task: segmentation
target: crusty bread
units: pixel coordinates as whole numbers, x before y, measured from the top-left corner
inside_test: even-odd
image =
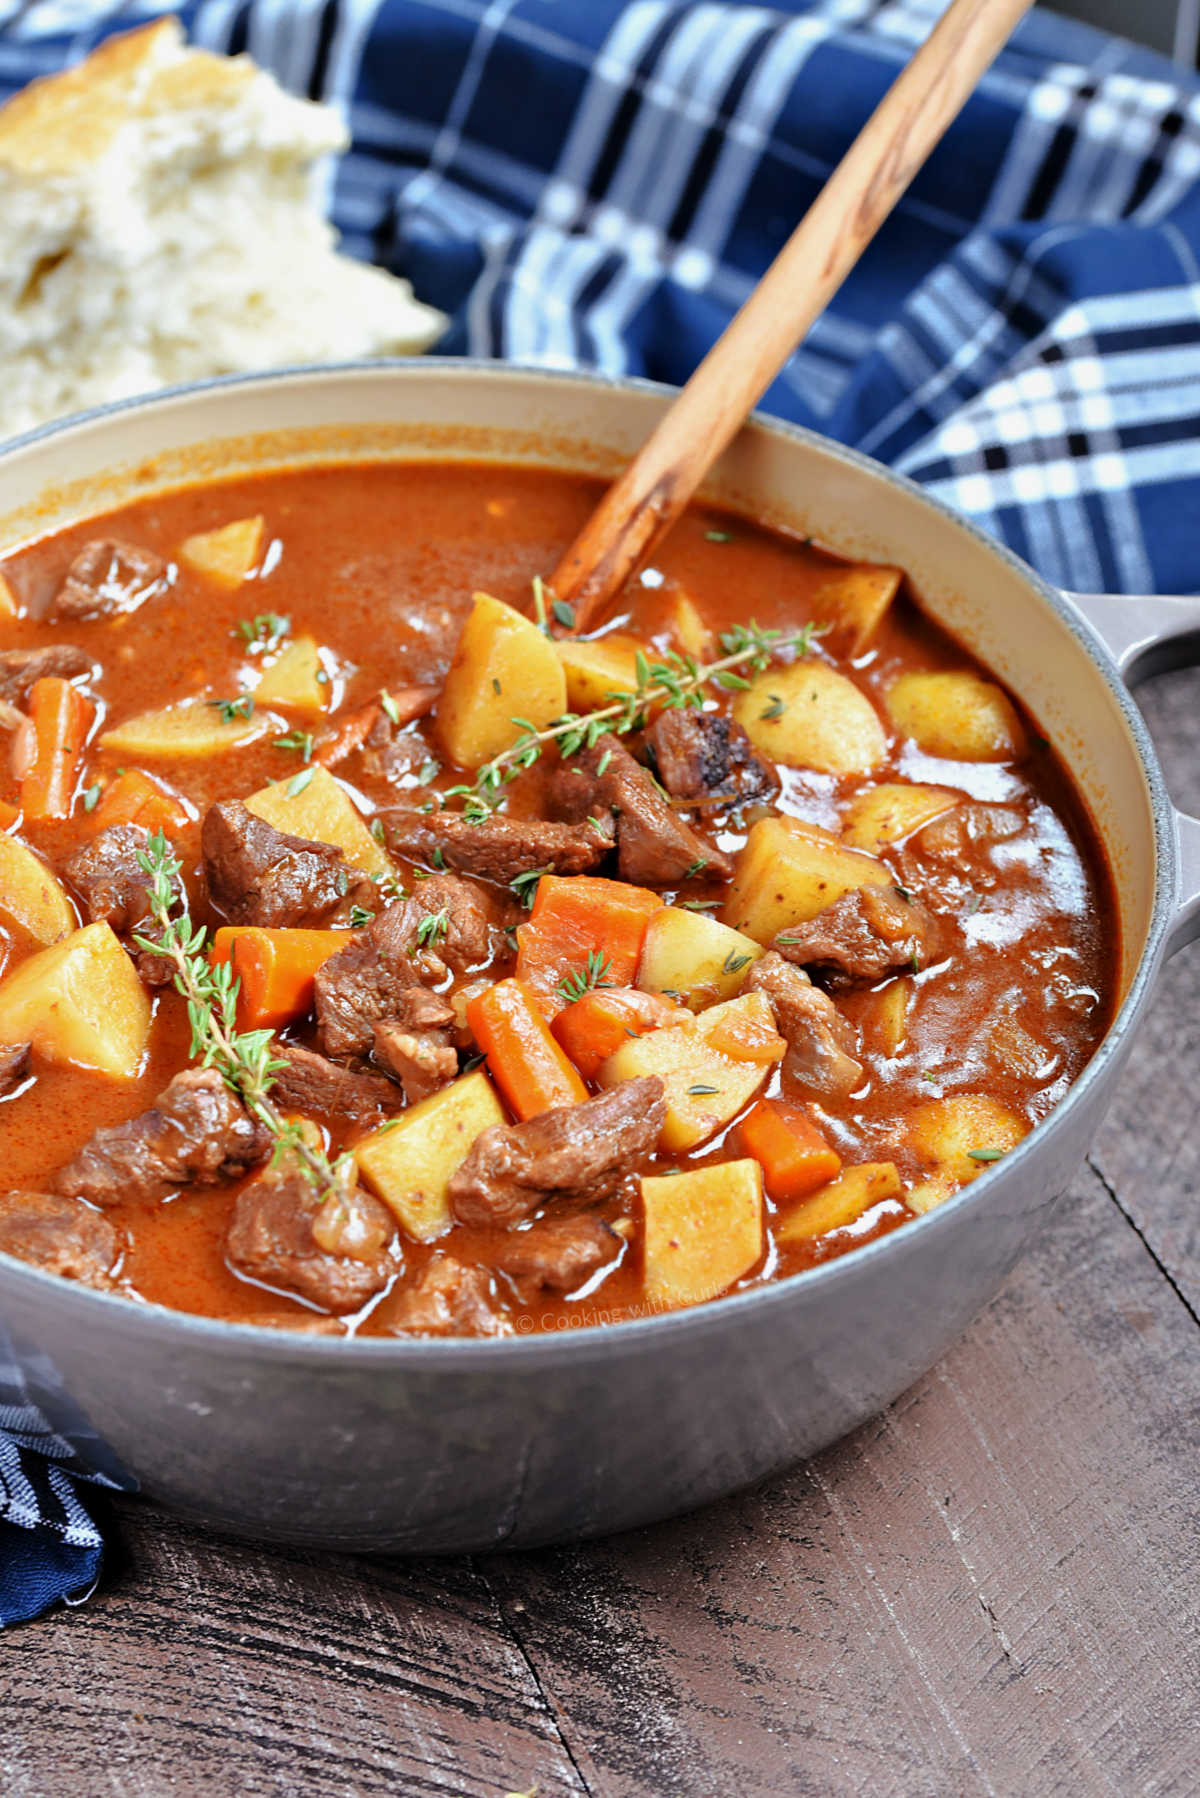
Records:
[[[187,47],[177,20],[168,18],[104,44],[75,69],[33,84],[0,108],[0,435],[15,432],[61,414],[186,379],[282,364],[418,351],[428,347],[445,323],[440,314],[416,301],[407,282],[335,254],[335,235],[312,204],[313,169],[324,154],[345,147],[347,135],[334,110],[292,97],[246,57],[225,58]]]

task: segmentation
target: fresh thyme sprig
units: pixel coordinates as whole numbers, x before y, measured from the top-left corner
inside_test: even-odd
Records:
[[[611,971],[611,960],[595,950],[589,951],[584,968],[572,970],[557,986],[556,991],[570,1004],[583,998],[588,992],[598,988],[611,987],[615,983],[607,977]]]
[[[606,733],[621,735],[645,726],[652,706],[667,709],[685,707],[703,708],[705,687],[713,685],[728,691],[746,690],[750,683],[746,676],[761,674],[778,655],[789,652],[800,658],[809,654],[823,628],[809,624],[796,634],[763,628],[753,622],[722,633],[719,640],[724,656],[704,665],[693,657],[669,651],[655,662],[639,650],[635,661],[636,683],[632,691],[612,690],[609,704],[584,714],[567,713],[541,730],[518,716],[511,720],[521,731],[515,742],[479,768],[474,783],[447,788],[442,799],[462,798],[463,812],[469,822],[482,823],[498,805],[503,787],[540,758],[545,744],[556,743],[563,758],[591,747]]]
[[[338,1170],[307,1141],[298,1123],[287,1123],[268,1096],[275,1072],[286,1064],[271,1053],[271,1030],[239,1031],[235,1023],[238,983],[228,962],[210,966],[205,953],[205,932],[179,904],[181,865],[161,830],[149,837],[145,851],[138,853],[138,863],[149,878],[148,897],[158,936],[136,935],[136,945],[171,962],[174,970],[173,986],[185,998],[192,1035],[190,1053],[205,1068],[215,1068],[251,1114],[263,1124],[274,1140],[273,1163],[286,1153],[294,1154],[309,1181],[323,1198],[343,1192]]]

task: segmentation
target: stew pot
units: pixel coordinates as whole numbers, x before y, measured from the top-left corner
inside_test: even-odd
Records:
[[[932,1213],[865,1247],[791,1279],[690,1310],[607,1325],[581,1304],[579,1328],[525,1339],[341,1341],[218,1323],[85,1290],[0,1256],[0,1316],[31,1398],[86,1462],[197,1521],[249,1536],[350,1550],[466,1551],[576,1538],[644,1523],[715,1498],[820,1449],[885,1406],[935,1361],[998,1287],[1069,1181],[1107,1107],[1163,959],[1200,930],[1200,824],[1170,806],[1154,750],[1123,680],[1177,657],[1200,640],[1200,600],[1072,598],[1052,589],[1004,549],[884,467],[795,428],[754,420],[715,469],[705,495],[817,537],[851,556],[901,564],[929,610],[1018,693],[1066,757],[1094,815],[1116,879],[1121,935],[1120,1010],[1102,1046],[1067,1097],[1018,1149]],[[427,360],[294,372],[213,383],[110,408],[29,436],[0,451],[0,543],[9,544],[161,487],[245,468],[374,456],[491,458],[611,473],[641,443],[670,396],[647,384]]]

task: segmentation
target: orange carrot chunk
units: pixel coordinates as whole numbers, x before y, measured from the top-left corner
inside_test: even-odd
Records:
[[[528,983],[537,992],[542,1011],[553,1017],[569,1000],[556,989],[574,973],[586,972],[590,955],[612,985],[622,987],[634,981],[650,916],[662,907],[662,897],[650,890],[599,877],[546,875],[539,882],[529,921],[518,928],[517,978]]]
[[[557,1015],[551,1022],[552,1033],[585,1079],[594,1079],[602,1062],[630,1039],[654,1030],[694,1024],[694,1014],[657,994],[644,992],[632,987],[595,988]]]
[[[759,1100],[735,1129],[740,1150],[760,1162],[768,1194],[778,1201],[791,1201],[806,1197],[837,1177],[842,1165],[840,1157],[801,1107],[770,1098]]]
[[[479,1049],[486,1055],[488,1068],[510,1109],[522,1121],[548,1110],[587,1100],[588,1093],[579,1074],[552,1036],[532,989],[520,979],[508,978],[491,986],[468,1002],[466,1020]]]
[[[96,832],[119,825],[139,824],[152,833],[160,830],[169,832],[181,830],[189,821],[188,814],[181,802],[139,770],[128,770],[116,778],[102,794],[91,819],[91,827]]]
[[[246,927],[224,927],[216,931],[209,958],[212,967],[230,961],[239,984],[236,1019],[239,1030],[281,1027],[307,1012],[314,1003],[314,975],[323,963],[353,940],[351,931]]]
[[[18,808],[0,799],[0,830],[6,830],[15,823],[21,814]]]
[[[27,819],[64,819],[70,816],[74,793],[79,779],[87,735],[95,715],[94,704],[67,681],[56,677],[45,677],[34,682],[29,693],[29,716],[32,740],[32,756],[20,779],[21,804]]]

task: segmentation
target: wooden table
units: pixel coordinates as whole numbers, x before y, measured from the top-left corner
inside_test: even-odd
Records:
[[[1196,1518],[1200,1377],[1200,948],[1171,964],[1113,1111],[1056,1224],[952,1354],[878,1419],[795,1473],[692,1517],[586,1547],[452,1561],[378,1561],[250,1548],[194,1533],[144,1503],[123,1505],[124,1559],[88,1606],[5,1634],[0,1786],[8,1798],[191,1798],[383,1798],[537,1792],[543,1798],[783,1798],[791,1794],[952,1795],[1195,1794],[1200,1788],[1200,1536]],[[1200,673],[1159,680],[1144,697],[1178,800],[1200,813]]]

